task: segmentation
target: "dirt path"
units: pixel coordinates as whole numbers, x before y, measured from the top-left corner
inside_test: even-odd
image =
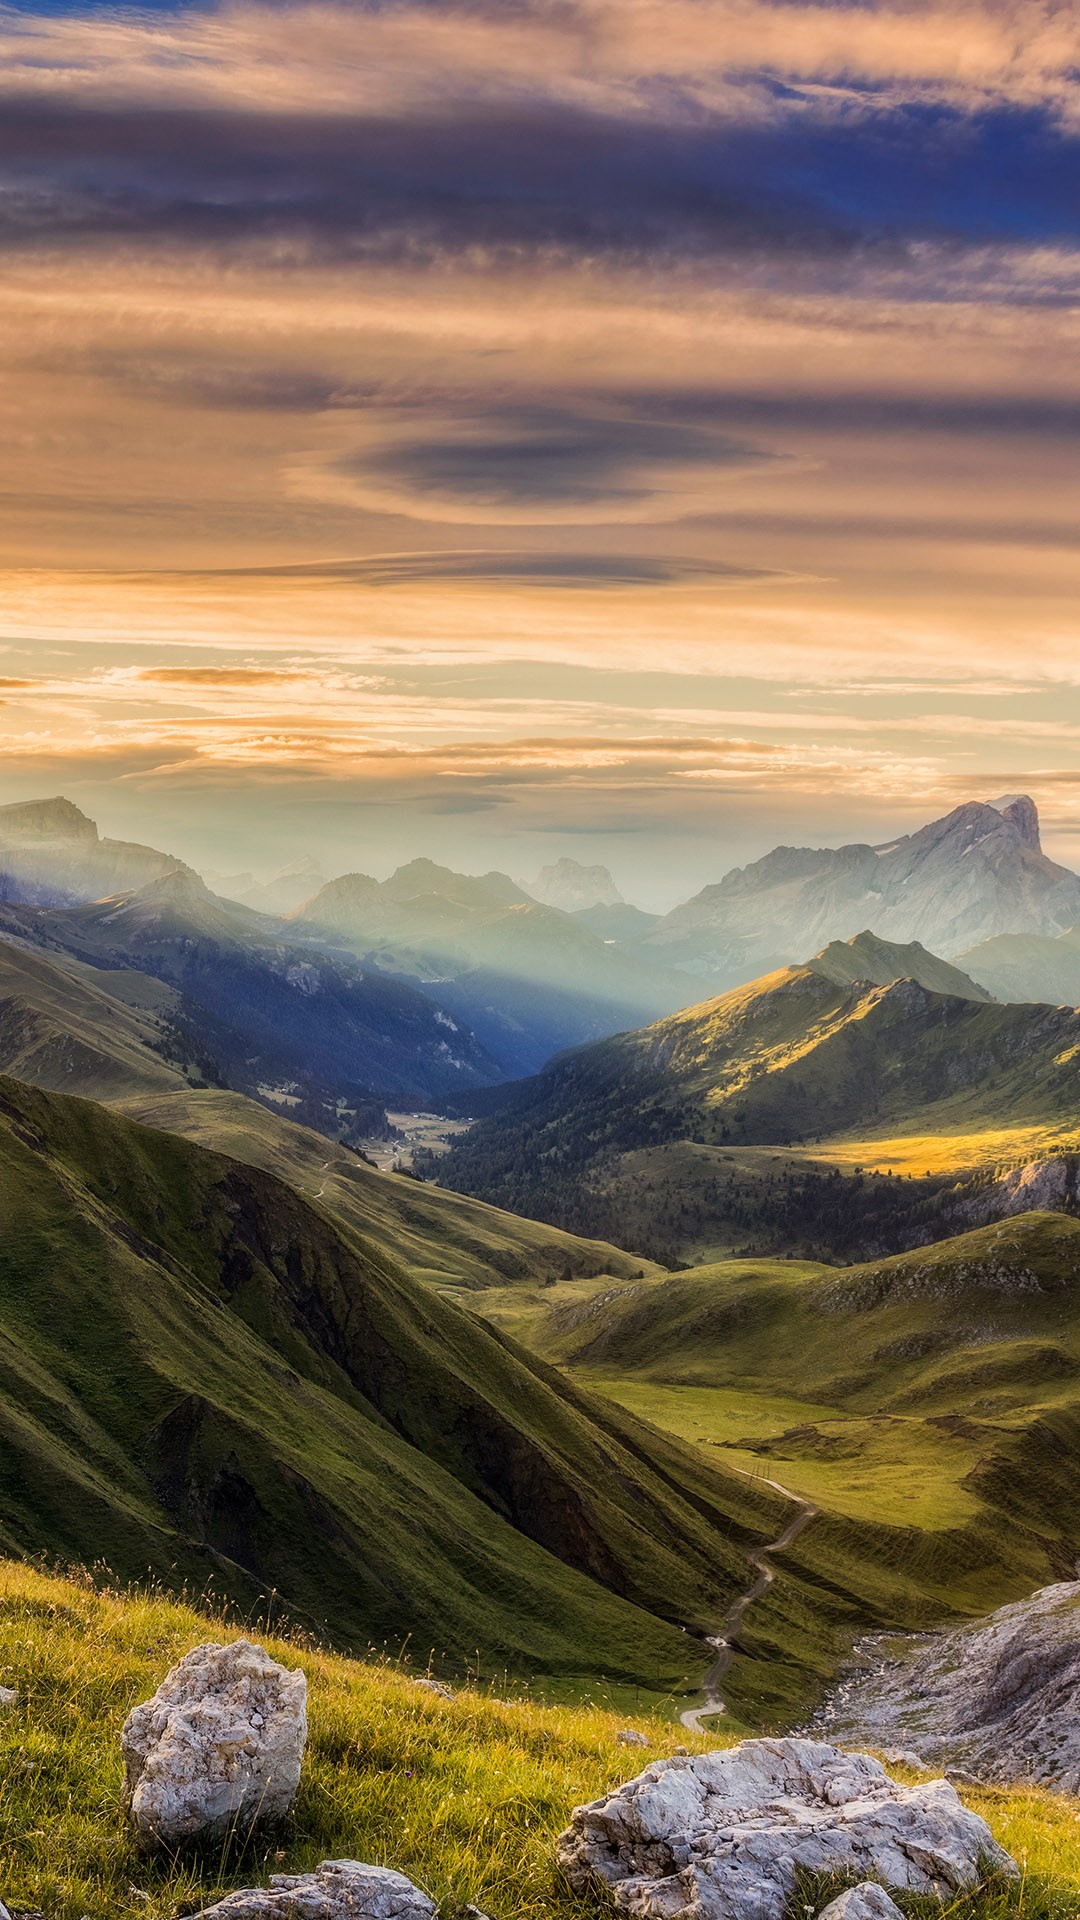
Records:
[[[775,1570],[767,1556],[785,1551],[819,1511],[816,1507],[775,1480],[768,1479],[763,1482],[794,1502],[798,1510],[777,1539],[761,1548],[751,1558],[751,1564],[758,1569],[758,1578],[748,1591],[733,1602],[726,1615],[721,1633],[710,1641],[717,1650],[717,1657],[705,1676],[706,1701],[701,1707],[684,1711],[680,1716],[681,1725],[695,1732],[704,1732],[702,1720],[725,1713],[727,1707],[718,1688],[735,1656],[734,1642],[747,1610],[767,1589],[775,1577]]]

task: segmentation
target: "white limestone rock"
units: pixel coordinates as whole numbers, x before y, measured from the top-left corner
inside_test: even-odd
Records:
[[[731,1750],[654,1762],[635,1779],[590,1806],[577,1809],[559,1843],[559,1861],[575,1890],[598,1884],[608,1888],[618,1909],[637,1920],[780,1920],[801,1874],[858,1872],[893,1887],[941,1895],[977,1882],[982,1866],[1017,1871],[981,1819],[963,1807],[953,1788],[941,1780],[910,1788],[899,1786],[872,1757],[797,1738],[750,1740]]]
[[[303,1673],[281,1667],[259,1646],[242,1639],[223,1646],[210,1642],[191,1651],[168,1673],[152,1699],[131,1711],[122,1731],[126,1803],[141,1844],[147,1848],[206,1842],[284,1816],[291,1806],[299,1783],[306,1733],[306,1680]]]
[[[403,1875],[391,1870],[346,1859],[325,1861],[311,1874],[272,1876],[267,1887],[237,1890],[201,1913],[200,1920],[435,1920],[436,1904]]]
[[[818,1916],[818,1920],[904,1920],[901,1911],[882,1886],[876,1882],[865,1881],[845,1892],[826,1906]]]

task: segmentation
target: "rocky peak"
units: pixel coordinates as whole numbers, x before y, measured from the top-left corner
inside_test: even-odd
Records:
[[[97,825],[73,803],[61,796],[52,798],[11,804],[0,808],[0,844],[78,841],[97,844],[99,838]]]
[[[1040,827],[1037,807],[1028,795],[1003,796],[989,803],[990,807],[997,812],[1014,827],[1023,842],[1037,851],[1041,851]]]
[[[563,857],[544,867],[534,881],[523,883],[525,891],[539,903],[567,912],[580,912],[596,907],[606,907],[626,904],[608,869],[600,864],[586,865],[570,857]]]

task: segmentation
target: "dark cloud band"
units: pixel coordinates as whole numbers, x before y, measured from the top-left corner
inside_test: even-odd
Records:
[[[308,257],[444,260],[453,253],[534,251],[637,259],[711,256],[830,263],[872,262],[895,271],[914,264],[910,251],[929,242],[943,251],[1075,242],[1075,210],[1070,183],[1076,177],[1080,142],[1041,111],[1000,108],[977,115],[864,102],[840,112],[832,101],[779,100],[765,125],[734,125],[701,111],[663,119],[593,112],[560,102],[523,100],[511,111],[448,99],[444,108],[382,117],[84,106],[47,97],[0,96],[0,240],[11,246],[139,236],[145,243],[254,244],[288,236]]]

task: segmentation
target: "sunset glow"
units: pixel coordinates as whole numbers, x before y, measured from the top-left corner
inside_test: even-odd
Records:
[[[0,614],[5,800],[64,790],[115,832],[154,839],[195,860],[270,861],[314,847],[379,873],[415,852],[518,872],[566,849],[606,861],[633,897],[662,906],[779,840],[881,838],[961,799],[1023,785],[1039,802],[1049,851],[1079,859],[1080,685],[1076,637],[1080,265],[1073,190],[1080,153],[1080,33],[1074,9],[1045,4],[774,6],[703,0],[458,5],[30,7],[4,10],[0,176],[2,412],[6,448]]]

